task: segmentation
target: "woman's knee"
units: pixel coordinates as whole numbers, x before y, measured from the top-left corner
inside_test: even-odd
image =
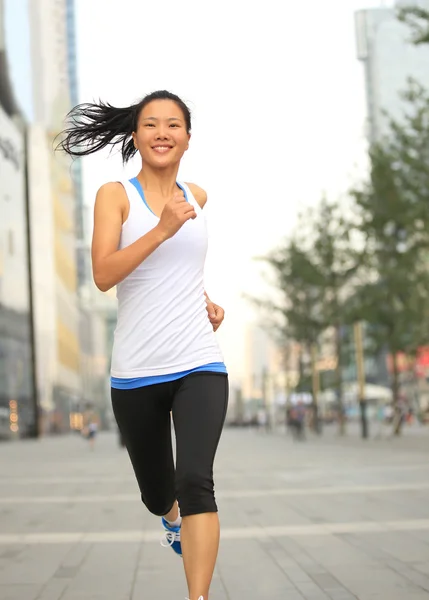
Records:
[[[156,498],[148,498],[142,495],[141,496],[142,501],[146,507],[149,511],[151,513],[156,516],[164,516],[170,512],[174,504],[175,500],[167,500]]]
[[[203,475],[195,472],[187,472],[177,476],[176,485],[177,496],[182,516],[187,516],[209,512],[217,512],[217,507],[214,492],[214,484],[212,476]]]

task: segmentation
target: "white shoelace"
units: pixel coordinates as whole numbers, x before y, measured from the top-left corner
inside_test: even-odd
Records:
[[[167,547],[171,547],[175,541],[181,542],[180,541],[180,531],[176,532],[170,531],[165,531],[165,533],[162,537],[161,542],[161,546],[167,548]]]

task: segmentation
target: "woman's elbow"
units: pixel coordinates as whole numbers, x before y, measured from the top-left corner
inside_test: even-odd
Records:
[[[106,292],[110,290],[113,286],[110,282],[106,281],[106,278],[96,272],[93,272],[93,276],[94,282],[97,288],[102,292]]]

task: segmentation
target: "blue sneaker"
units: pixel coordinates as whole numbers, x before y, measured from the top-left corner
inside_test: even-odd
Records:
[[[161,541],[161,545],[164,547],[172,547],[175,553],[182,557],[181,540],[180,536],[181,526],[174,527],[170,526],[168,522],[162,517],[162,524],[165,530],[165,533]]]

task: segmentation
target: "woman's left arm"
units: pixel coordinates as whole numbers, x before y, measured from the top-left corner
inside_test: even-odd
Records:
[[[224,309],[211,301],[206,291],[205,293],[206,298],[207,310],[209,318],[215,332],[217,331],[224,319],[225,313]],[[204,189],[192,183],[187,184],[191,191],[194,197],[201,209],[204,207],[207,201],[207,194]]]

